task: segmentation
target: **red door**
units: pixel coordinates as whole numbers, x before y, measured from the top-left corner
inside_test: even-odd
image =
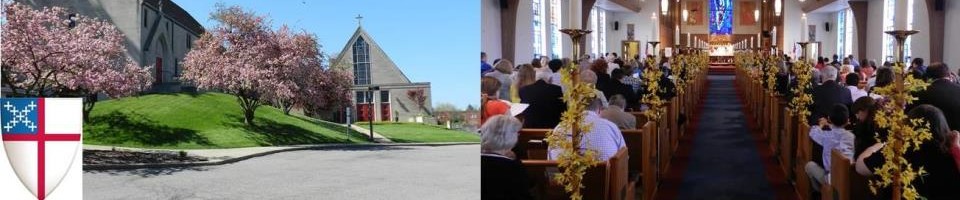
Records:
[[[372,115],[371,104],[357,104],[357,121],[370,121],[371,118],[372,120]]]
[[[392,121],[391,118],[391,116],[390,103],[381,103],[381,121]]]
[[[155,68],[156,71],[155,75],[155,83],[162,83],[163,78],[162,69],[163,65],[162,64],[162,59],[161,57],[157,57],[156,59]]]

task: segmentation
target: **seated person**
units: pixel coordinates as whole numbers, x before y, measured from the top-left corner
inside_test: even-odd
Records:
[[[837,72],[836,68],[830,67],[824,67],[821,74],[823,82],[822,84],[813,88],[812,93],[813,103],[808,107],[811,114],[808,118],[808,122],[814,125],[820,118],[824,118],[828,115],[835,104],[842,104],[845,106],[849,107],[853,102],[850,91],[842,86],[837,81]]]
[[[621,95],[613,95],[609,101],[610,105],[605,109],[601,112],[601,117],[610,121],[617,125],[618,128],[623,129],[636,129],[636,117],[631,114],[624,112],[624,107],[626,104],[625,98]]]
[[[584,122],[589,125],[589,132],[584,133],[583,137],[579,146],[580,148],[596,152],[597,158],[601,161],[605,161],[614,156],[620,148],[627,148],[622,133],[616,125],[608,120],[601,118],[599,114],[602,109],[602,101],[598,98],[593,98],[588,105],[584,114]],[[549,150],[549,160],[555,160],[562,153],[562,149],[553,149],[552,146]],[[559,126],[553,131],[570,134],[570,131],[563,127]]]
[[[484,76],[481,81],[481,110],[480,108],[481,116],[481,125],[485,123],[488,118],[498,115],[506,114],[509,112],[510,106],[509,104],[499,99],[500,93],[501,84],[498,79],[488,76]]]
[[[520,161],[516,159],[511,150],[517,142],[518,137],[518,133],[521,128],[521,124],[518,120],[511,116],[505,115],[499,115],[488,119],[488,123],[482,125],[480,130],[482,139],[481,144],[481,194],[484,198],[497,199],[533,199],[529,191],[532,186],[525,169]]]
[[[956,141],[952,142],[948,141],[957,133],[950,130],[941,110],[928,104],[924,104],[912,109],[907,114],[910,119],[922,119],[929,124],[929,130],[933,137],[920,145],[920,151],[911,149],[904,155],[915,168],[923,167],[927,174],[911,182],[919,194],[927,199],[960,199],[960,194],[953,188],[943,186],[954,185],[960,181],[960,171],[954,158],[949,151],[957,146]],[[869,176],[873,174],[873,170],[883,166],[885,160],[880,150],[886,144],[880,143],[869,148],[857,159],[856,168],[858,173]],[[880,194],[889,196],[889,191],[884,191]]]
[[[855,101],[861,97],[867,96],[867,91],[860,87],[860,84],[861,80],[858,74],[854,73],[848,73],[845,78],[846,88],[849,90],[851,98],[851,102]]]
[[[521,103],[530,104],[521,114],[523,117],[523,128],[554,128],[560,121],[562,112],[566,110],[566,105],[562,99],[563,95],[561,87],[547,82],[550,77],[549,73],[541,73],[536,75],[537,80],[533,84],[520,88],[519,93]]]
[[[823,147],[821,157],[823,166],[819,166],[816,162],[810,161],[805,165],[805,171],[810,178],[812,187],[816,190],[819,191],[821,185],[825,183],[829,183],[829,172],[831,165],[831,151],[835,149],[839,150],[845,157],[852,158],[854,153],[854,144],[855,136],[850,132],[842,128],[848,123],[849,113],[847,107],[841,104],[835,104],[832,109],[829,115],[829,120],[820,117],[819,126],[812,126],[809,135],[811,140]]]

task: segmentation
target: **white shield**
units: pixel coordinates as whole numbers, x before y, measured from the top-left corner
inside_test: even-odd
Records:
[[[81,145],[81,141],[43,141],[42,149],[39,141],[13,141],[3,140],[3,146],[12,167],[22,183],[28,189],[36,196],[49,196],[57,187],[70,169],[78,154],[77,152]],[[48,137],[59,134],[82,134],[82,100],[78,98],[46,98],[44,104],[44,131]],[[39,160],[42,153],[44,163],[41,169]],[[39,191],[41,180],[43,184],[43,191]],[[43,179],[40,179],[41,171],[42,169]]]

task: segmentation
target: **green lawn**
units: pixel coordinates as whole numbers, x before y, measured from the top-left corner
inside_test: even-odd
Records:
[[[330,143],[366,143],[365,137],[359,133],[346,134],[346,128],[331,123],[293,114],[289,116],[284,114],[279,109],[269,106],[261,106],[256,111],[255,126],[247,126],[243,123],[242,112],[234,96],[220,93],[180,94],[155,94],[102,101],[97,103],[92,112],[89,121],[84,123],[84,144],[173,149],[191,149],[224,148],[303,144]]]
[[[456,130],[449,130],[439,126],[419,124],[415,123],[374,123],[374,131],[395,142],[403,143],[438,142],[479,142],[480,138],[477,134]],[[367,127],[365,122],[355,124],[365,128]]]

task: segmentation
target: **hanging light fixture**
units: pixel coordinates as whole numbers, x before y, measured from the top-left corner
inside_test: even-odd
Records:
[[[681,15],[682,13],[682,18],[684,22],[687,22],[689,18],[689,11],[687,9],[683,9]]]
[[[782,0],[775,0],[774,5],[775,3],[774,7],[775,11],[775,15],[779,17],[781,15],[782,7]]]
[[[669,0],[661,0],[661,14],[666,16],[668,12],[669,2]]]

